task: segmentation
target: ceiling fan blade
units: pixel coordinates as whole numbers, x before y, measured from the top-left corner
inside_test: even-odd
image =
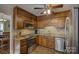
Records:
[[[45,12],[43,11],[39,14],[43,14]]]
[[[45,8],[41,8],[36,7],[36,8],[33,9],[43,9]]]

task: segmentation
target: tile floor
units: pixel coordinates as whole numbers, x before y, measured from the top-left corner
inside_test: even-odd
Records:
[[[31,54],[64,54],[61,52],[59,52],[55,50],[44,47],[40,46],[37,46],[36,49],[33,50]]]

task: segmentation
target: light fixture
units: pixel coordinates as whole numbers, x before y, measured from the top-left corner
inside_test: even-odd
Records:
[[[48,12],[44,11],[44,15],[45,14]]]
[[[51,14],[51,10],[49,8],[47,11],[47,14]]]
[[[0,21],[8,21],[5,19],[0,19]]]
[[[48,9],[44,11],[43,14],[51,14],[51,10],[49,9]]]

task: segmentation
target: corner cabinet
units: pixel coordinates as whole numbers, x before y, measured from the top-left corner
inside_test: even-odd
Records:
[[[25,25],[24,27],[24,23],[29,23],[34,25],[35,27],[35,22],[37,17],[34,15],[30,13],[25,10],[23,10],[23,9],[19,7],[15,7],[13,11],[13,25],[14,29],[24,29]]]

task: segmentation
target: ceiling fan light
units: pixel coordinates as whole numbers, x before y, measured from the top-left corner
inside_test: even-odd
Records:
[[[47,11],[48,14],[51,14],[51,10],[49,8]]]
[[[44,11],[44,14],[46,14],[46,11]]]

